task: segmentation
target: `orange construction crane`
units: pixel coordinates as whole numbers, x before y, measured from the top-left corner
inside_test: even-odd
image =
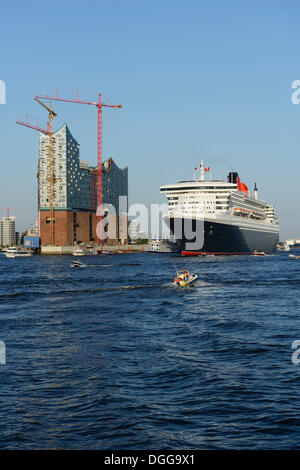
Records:
[[[77,95],[77,99],[67,99],[59,97],[56,89],[56,97],[51,97],[47,95],[38,95],[34,98],[37,100],[42,99],[52,101],[58,101],[90,105],[96,106],[97,110],[97,203],[98,225],[101,220],[101,212],[103,195],[102,192],[102,107],[108,107],[118,109],[122,108],[122,105],[118,105],[106,104],[102,103],[101,98],[101,93],[98,94],[98,101],[92,102],[79,99],[78,92]],[[102,239],[98,237],[98,243],[101,244],[102,243]],[[91,206],[93,209],[93,199],[91,202]]]

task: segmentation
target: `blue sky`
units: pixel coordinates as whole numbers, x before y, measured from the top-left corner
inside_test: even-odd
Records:
[[[237,170],[251,190],[256,180],[261,198],[275,204],[281,223],[281,237],[300,236],[300,218],[299,191],[300,165],[299,152],[300,107],[291,103],[291,82],[300,78],[299,61],[300,43],[299,22],[300,4],[295,1],[184,1],[96,1],[74,2],[53,0],[49,3],[35,2],[10,2],[1,6],[1,25],[0,38],[1,56],[0,79],[7,83],[7,104],[0,106],[0,144],[1,166],[0,207],[17,207],[17,228],[22,229],[35,221],[37,200],[36,175],[38,152],[38,133],[16,125],[15,120],[39,116],[41,124],[46,123],[46,113],[32,98],[37,94],[58,92],[65,97],[73,97],[77,89],[81,98],[95,99],[99,91],[113,103],[124,105],[122,110],[105,109],[103,129],[104,158],[112,156],[118,165],[129,167],[129,202],[165,202],[159,191],[160,185],[190,178],[202,158],[212,170],[213,177],[223,178],[232,169]],[[55,129],[66,121],[74,136],[81,144],[81,158],[96,163],[96,113],[93,107],[56,103]]]

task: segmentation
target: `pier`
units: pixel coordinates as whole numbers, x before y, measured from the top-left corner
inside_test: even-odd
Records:
[[[102,251],[110,254],[115,254],[119,252],[126,253],[132,253],[147,252],[147,244],[126,245],[122,245],[121,247],[117,245],[98,247],[99,255]],[[46,245],[41,247],[41,255],[69,255],[73,254],[74,250],[76,247],[72,245],[66,246],[58,246]]]

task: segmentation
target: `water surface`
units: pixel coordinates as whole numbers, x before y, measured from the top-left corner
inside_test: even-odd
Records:
[[[300,338],[300,262],[289,259],[287,254],[262,258],[248,257],[185,258],[156,254],[128,254],[82,258],[89,267],[85,269],[71,269],[71,256],[38,256],[26,259],[8,259],[0,255],[0,340],[5,341],[7,350],[7,364],[0,366],[0,448],[23,449],[39,448],[122,449],[219,449],[300,448],[300,367],[292,363],[291,343]],[[175,266],[196,272],[200,278],[192,288],[176,288],[171,285],[175,272]]]

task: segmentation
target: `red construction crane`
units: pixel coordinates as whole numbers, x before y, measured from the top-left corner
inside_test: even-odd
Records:
[[[11,217],[10,216],[10,211],[15,211],[19,210],[16,208],[12,208],[9,207],[5,208],[1,208],[1,211],[4,211],[4,209],[7,213],[7,218]]]
[[[47,129],[48,130],[43,129],[38,126],[35,126],[29,123],[30,122],[21,121],[17,120],[16,123],[32,129],[36,130],[45,134],[49,134],[49,130]]]
[[[122,105],[116,105],[106,104],[102,103],[101,98],[101,93],[98,94],[98,101],[94,102],[79,99],[78,92],[76,92],[77,96],[77,99],[67,99],[59,97],[56,89],[56,96],[52,97],[45,95],[37,95],[34,99],[40,99],[53,100],[72,103],[83,104],[88,105],[92,105],[97,107],[97,203],[98,207],[97,212],[101,214],[101,209],[103,196],[102,191],[102,107],[108,107],[118,109],[122,108]],[[101,215],[98,215],[98,224],[101,220]],[[99,238],[98,241],[100,245],[103,241]],[[92,206],[93,208],[93,201]]]

